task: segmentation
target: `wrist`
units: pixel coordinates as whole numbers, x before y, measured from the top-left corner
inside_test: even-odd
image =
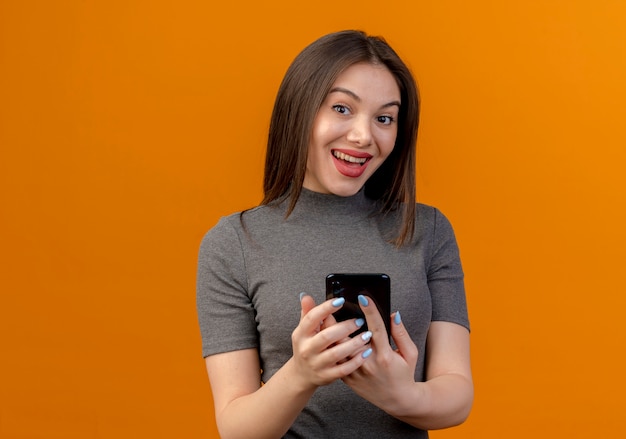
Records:
[[[394,404],[389,407],[387,413],[399,419],[408,418],[425,415],[428,411],[429,404],[428,387],[424,382],[415,382],[411,385],[403,387],[397,398],[394,399]]]
[[[297,394],[306,395],[310,396],[314,393],[318,386],[313,382],[307,379],[304,373],[301,372],[296,363],[294,357],[291,357],[285,364],[282,369],[284,373],[283,379],[288,387]]]

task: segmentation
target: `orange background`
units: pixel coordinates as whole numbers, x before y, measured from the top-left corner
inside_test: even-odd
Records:
[[[264,144],[273,98],[286,67],[302,47],[323,34],[349,27],[384,35],[413,69],[422,89],[423,115],[419,142],[418,191],[420,201],[440,207],[453,222],[462,251],[473,330],[472,345],[476,390],[475,409],[463,427],[431,434],[433,438],[623,437],[625,309],[626,139],[626,6],[620,0],[499,2],[482,0],[298,2],[178,1],[0,1],[0,438],[216,438],[209,387],[203,364],[195,312],[195,263],[200,238],[222,215],[254,205],[260,200]]]

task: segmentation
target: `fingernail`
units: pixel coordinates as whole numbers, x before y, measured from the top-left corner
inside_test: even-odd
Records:
[[[302,302],[303,297],[307,295],[307,293],[303,292],[302,291],[299,295],[300,302],[301,300]]]
[[[359,318],[357,319],[356,319],[355,323],[357,327],[360,327],[364,325],[365,324],[365,320],[363,318]]]
[[[365,296],[361,295],[359,295],[358,298],[359,303],[364,306],[367,306],[369,302],[368,303],[368,299]]]
[[[334,307],[338,307],[343,305],[345,302],[345,298],[341,297],[334,300],[333,300],[332,304]]]
[[[397,311],[394,317],[394,322],[397,326],[398,325],[401,323],[401,318],[400,313],[401,312]]]
[[[362,353],[362,358],[366,358],[370,356],[372,353],[373,352],[371,348],[368,348],[367,350]]]
[[[367,342],[368,341],[370,340],[372,336],[372,332],[370,331],[365,331],[361,336],[362,340]]]

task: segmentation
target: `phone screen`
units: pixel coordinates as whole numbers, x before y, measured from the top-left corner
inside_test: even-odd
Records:
[[[337,321],[341,321],[354,318],[365,318],[358,304],[358,296],[361,294],[368,296],[374,303],[377,307],[385,324],[388,335],[390,335],[390,276],[380,273],[333,273],[326,276],[326,295],[327,299],[331,299],[340,297],[344,297],[346,301],[342,308],[337,311],[333,314]],[[350,336],[353,336],[367,330],[367,323]]]

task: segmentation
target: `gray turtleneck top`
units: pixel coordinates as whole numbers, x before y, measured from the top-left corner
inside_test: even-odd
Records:
[[[403,322],[421,353],[415,372],[416,380],[424,380],[424,357],[426,337],[431,321],[446,321],[469,327],[461,264],[454,234],[449,222],[437,209],[417,203],[415,235],[411,243],[400,248],[388,242],[396,230],[398,218],[394,213],[384,216],[372,215],[377,204],[364,196],[363,191],[349,198],[317,193],[303,189],[294,211],[285,219],[286,203],[261,206],[222,218],[205,236],[200,247],[197,286],[197,306],[202,339],[203,356],[250,348],[258,348],[262,371],[262,381],[266,382],[292,356],[291,333],[298,324],[300,315],[299,293],[305,292],[313,297],[318,304],[325,300],[325,276],[330,273],[387,273],[391,279],[391,310],[401,312]],[[285,438],[426,438],[428,434],[390,416],[355,394],[341,380],[318,389]]]

